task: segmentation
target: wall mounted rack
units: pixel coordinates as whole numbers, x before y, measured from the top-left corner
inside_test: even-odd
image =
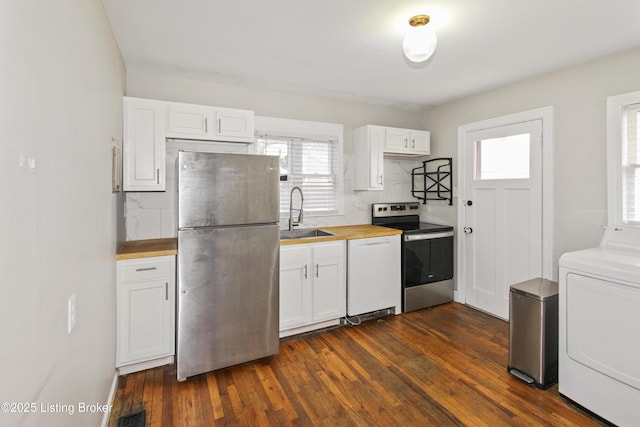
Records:
[[[453,204],[452,179],[453,172],[452,167],[452,158],[436,158],[424,161],[422,166],[417,168],[412,169],[412,195],[426,204],[428,200],[433,200],[448,201],[449,206]]]

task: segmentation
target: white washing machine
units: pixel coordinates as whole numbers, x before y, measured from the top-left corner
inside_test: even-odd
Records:
[[[559,356],[558,388],[561,394],[603,418],[620,426],[640,426],[640,227],[622,226],[608,226],[599,247],[564,254],[559,261]]]

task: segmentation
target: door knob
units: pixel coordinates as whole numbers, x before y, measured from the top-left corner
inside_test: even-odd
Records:
[[[470,227],[464,227],[463,230],[465,234],[471,234],[473,231],[474,230]]]

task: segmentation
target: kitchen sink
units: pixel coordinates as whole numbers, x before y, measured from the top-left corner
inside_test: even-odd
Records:
[[[323,237],[328,236],[332,236],[333,234],[317,229],[295,229],[290,231],[288,230],[280,230],[280,239],[283,240],[293,239],[312,238]]]

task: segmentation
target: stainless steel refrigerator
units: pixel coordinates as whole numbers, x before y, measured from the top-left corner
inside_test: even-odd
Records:
[[[178,155],[178,300],[177,351],[177,378],[181,381],[191,376],[275,354],[279,351],[279,168],[277,157],[239,154],[220,154],[180,151]]]

